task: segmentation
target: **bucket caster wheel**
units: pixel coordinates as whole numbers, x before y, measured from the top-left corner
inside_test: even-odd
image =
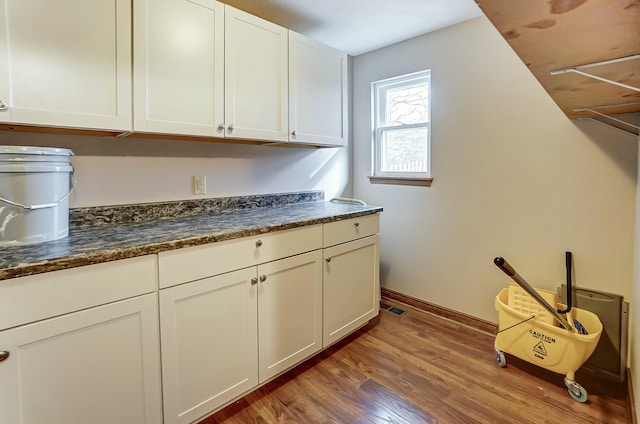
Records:
[[[495,349],[496,357],[496,361],[498,365],[502,368],[505,368],[507,365],[506,358],[503,352],[500,350],[496,348]]]
[[[588,395],[587,391],[578,383],[572,380],[569,380],[565,378],[564,381],[570,395],[573,399],[579,402],[584,403],[587,401]]]

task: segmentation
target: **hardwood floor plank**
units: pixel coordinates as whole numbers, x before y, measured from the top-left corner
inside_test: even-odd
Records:
[[[358,389],[374,404],[374,410],[369,413],[378,419],[373,419],[373,423],[394,423],[403,424],[422,423],[429,424],[433,423],[432,417],[415,404],[400,396],[373,380],[367,379]]]
[[[405,310],[404,314],[398,316],[383,310],[379,319],[282,376],[204,420],[200,424],[223,423],[227,424],[318,423],[363,424],[393,423],[404,424],[433,423],[441,424],[512,423],[524,424],[557,423],[597,423],[618,424],[627,423],[626,385],[609,376],[587,369],[580,369],[575,378],[590,393],[587,403],[578,403],[570,397],[563,382],[563,376],[508,355],[506,368],[500,368],[496,363],[493,349],[494,335],[385,299],[387,303]]]

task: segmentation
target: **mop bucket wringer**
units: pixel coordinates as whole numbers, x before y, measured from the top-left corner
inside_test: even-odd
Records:
[[[504,352],[550,371],[565,375],[564,381],[572,398],[580,402],[587,402],[587,391],[575,381],[575,373],[593,353],[599,341],[603,328],[602,324],[597,315],[585,310],[557,303],[557,294],[551,291],[540,289],[535,289],[522,279],[502,257],[494,258],[494,263],[519,284],[510,284],[508,288],[502,289],[495,299],[495,307],[498,313],[498,332],[494,344],[498,366],[507,367]],[[570,252],[566,254],[568,267],[570,262]],[[567,291],[571,293],[569,285]]]

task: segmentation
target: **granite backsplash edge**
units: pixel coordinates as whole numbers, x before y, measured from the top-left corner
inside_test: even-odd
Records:
[[[73,208],[69,209],[69,226],[78,229],[103,225],[139,223],[168,218],[176,218],[215,214],[233,210],[285,205],[305,202],[324,201],[324,191],[319,191],[309,191],[267,194],[198,199],[136,204],[88,207]]]

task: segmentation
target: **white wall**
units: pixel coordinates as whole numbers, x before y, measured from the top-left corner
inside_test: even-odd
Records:
[[[574,252],[576,283],[581,287],[616,293],[631,299],[637,162],[637,139],[592,121],[573,122],[567,119],[488,20],[482,17],[354,58],[354,196],[384,207],[381,224],[381,282],[384,287],[496,323],[495,295],[511,281],[491,262],[496,255],[503,255],[530,284],[553,290],[565,280],[564,251]],[[432,170],[435,183],[429,188],[370,184],[370,82],[427,68],[432,69]]]
[[[312,190],[325,190],[325,198],[351,195],[350,176],[350,156],[349,149],[260,146],[188,141],[176,141],[128,138],[116,138],[6,132],[0,132],[0,145],[24,145],[49,146],[71,148],[76,155],[71,158],[77,178],[77,188],[70,207],[76,207],[153,202]],[[192,195],[192,179],[193,175],[206,175],[207,194],[203,196]]]

